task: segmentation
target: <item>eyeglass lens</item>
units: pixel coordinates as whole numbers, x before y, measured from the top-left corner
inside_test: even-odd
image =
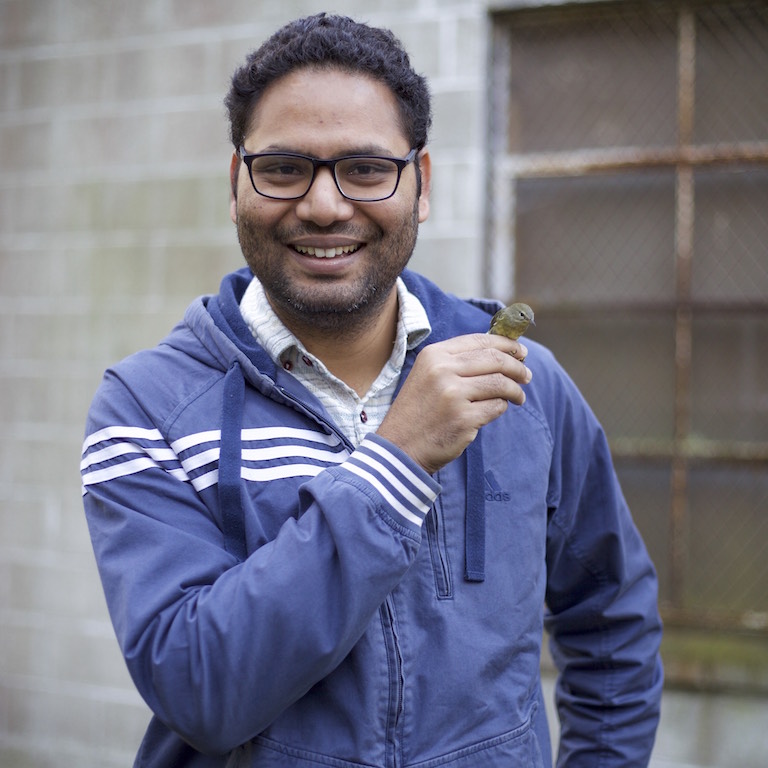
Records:
[[[339,188],[345,196],[359,200],[377,200],[389,197],[393,194],[397,186],[399,174],[398,165],[390,160],[371,157],[353,157],[336,161],[334,169],[335,177]],[[259,193],[276,198],[285,199],[301,197],[308,191],[313,179],[313,163],[310,159],[285,155],[263,155],[254,157],[251,167],[251,174],[254,186]]]

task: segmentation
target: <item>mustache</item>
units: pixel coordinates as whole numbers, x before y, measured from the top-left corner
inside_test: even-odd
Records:
[[[345,237],[365,242],[371,242],[382,239],[384,233],[381,227],[372,224],[367,227],[345,222],[335,222],[325,227],[309,222],[303,222],[299,225],[291,226],[277,225],[272,229],[271,239],[285,243],[291,242],[300,238],[320,235]],[[268,230],[250,216],[239,213],[236,224],[238,232],[248,236],[261,236],[267,234]]]
[[[324,227],[310,223],[303,224],[299,227],[276,227],[275,232],[277,239],[287,242],[304,237],[309,237],[318,235],[346,237],[366,241],[373,239],[378,236],[379,232],[372,232],[371,228],[367,228],[341,222]]]

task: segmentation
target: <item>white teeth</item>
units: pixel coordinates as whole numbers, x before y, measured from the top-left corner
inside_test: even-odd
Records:
[[[302,254],[313,256],[317,258],[333,258],[340,255],[352,253],[358,250],[359,246],[354,245],[348,246],[341,246],[333,248],[317,248],[309,246],[294,246],[296,251]]]

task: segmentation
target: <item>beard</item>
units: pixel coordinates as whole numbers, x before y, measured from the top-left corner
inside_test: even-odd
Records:
[[[237,217],[238,239],[246,262],[254,275],[262,284],[273,308],[286,325],[292,329],[307,328],[346,335],[362,332],[390,295],[396,281],[412,256],[418,232],[418,198],[408,219],[389,232],[372,223],[364,232],[360,227],[345,224],[324,228],[308,225],[293,229],[277,226],[266,230],[247,211],[239,210]],[[312,234],[335,234],[364,241],[363,270],[355,270],[355,276],[318,276],[309,283],[294,278],[284,256],[285,243]]]

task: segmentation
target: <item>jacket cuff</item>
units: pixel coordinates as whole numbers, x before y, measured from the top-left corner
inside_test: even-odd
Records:
[[[381,495],[395,515],[420,528],[433,503],[441,491],[441,487],[434,479],[406,454],[390,442],[374,433],[370,433],[363,440],[355,451],[338,468],[351,473],[367,482]]]

